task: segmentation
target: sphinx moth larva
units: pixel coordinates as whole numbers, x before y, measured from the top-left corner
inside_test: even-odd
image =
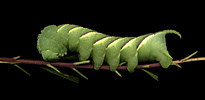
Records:
[[[103,62],[108,63],[111,71],[115,71],[121,62],[127,62],[127,66],[128,71],[133,72],[135,68],[138,64],[138,62],[147,61],[159,61],[163,68],[168,68],[171,63],[173,59],[169,54],[167,50],[165,39],[165,34],[172,33],[178,35],[181,39],[181,35],[177,31],[173,30],[164,30],[159,32],[147,34],[137,37],[118,37],[106,35],[87,28],[84,28],[77,25],[65,24],[57,26],[55,25],[50,25],[44,28],[38,36],[37,47],[44,60],[49,61],[56,61],[68,54],[68,51],[72,53],[73,52],[78,53],[79,61],[84,61],[90,58],[92,59],[94,65],[94,69],[98,70],[102,66]]]

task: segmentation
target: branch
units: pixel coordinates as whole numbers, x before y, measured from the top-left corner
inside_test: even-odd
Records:
[[[50,64],[51,65],[60,67],[75,68],[81,68],[92,69],[95,67],[92,65],[87,65],[89,64],[80,65],[82,64],[78,65],[77,63],[70,63],[54,62],[49,62],[37,60],[20,59],[19,59],[15,57],[13,58],[8,58],[0,57],[0,63],[16,64],[17,63],[29,64],[42,65],[46,65]],[[189,56],[184,58],[184,59],[172,61],[171,65],[175,65],[181,68],[182,67],[178,64],[180,63],[189,62],[196,61],[200,61],[205,60],[205,57],[191,58],[189,58],[197,53],[196,51],[195,53],[194,53]],[[159,63],[151,63],[153,64],[139,65],[135,67],[137,68],[146,68],[159,67],[162,65]],[[109,68],[111,67],[107,66],[104,65],[100,67],[100,69],[107,70],[111,69]],[[116,69],[120,70],[124,70],[128,67],[126,66],[120,66]]]
[[[12,64],[13,65],[17,67],[28,75],[31,76],[28,72],[16,64],[23,63],[21,64],[26,64],[43,65],[48,66],[46,67],[40,67],[47,71],[51,73],[59,76],[66,79],[76,83],[79,83],[79,81],[78,77],[77,77],[61,72],[55,67],[53,66],[64,67],[70,68],[76,72],[84,78],[88,80],[89,79],[75,68],[83,68],[90,69],[94,69],[94,66],[86,63],[88,63],[91,61],[84,61],[71,63],[55,62],[49,62],[37,60],[20,59],[19,60],[20,56],[11,58],[0,57],[0,63]],[[178,64],[181,63],[195,61],[200,61],[205,60],[205,57],[191,58],[191,57],[197,53],[197,51],[186,57],[184,59],[172,61],[171,65],[175,65],[180,68],[182,67]],[[159,63],[151,63],[153,64],[139,65],[135,67],[137,68],[146,68],[159,67],[162,65]],[[119,67],[115,71],[115,73],[121,77],[123,76],[117,71],[118,70],[123,70],[127,69],[127,66],[120,66],[122,65],[126,63],[124,62],[120,64],[119,63]],[[158,81],[158,76],[144,69],[141,69],[148,74],[156,80]],[[110,67],[104,65],[99,68],[105,70],[110,70]],[[49,67],[51,68],[46,68]]]

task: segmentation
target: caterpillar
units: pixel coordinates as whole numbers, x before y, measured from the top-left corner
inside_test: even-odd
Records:
[[[77,25],[69,24],[65,24],[57,26],[55,25],[50,25],[44,28],[38,36],[37,44],[37,48],[39,52],[42,56],[45,61],[57,61],[70,53],[77,53],[80,61],[86,61],[87,59],[91,59],[93,63],[95,71],[101,67],[104,62],[110,66],[110,71],[115,71],[121,62],[126,62],[128,71],[133,72],[135,68],[138,64],[138,62],[155,61],[159,61],[159,62],[163,68],[168,68],[171,63],[173,59],[167,50],[165,39],[165,35],[169,33],[176,34],[181,38],[181,34],[174,30],[165,30],[154,33],[147,34],[136,37],[125,37],[111,36],[104,34],[98,32],[91,29],[85,28]]]

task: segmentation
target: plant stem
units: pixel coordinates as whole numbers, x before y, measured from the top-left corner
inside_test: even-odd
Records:
[[[49,64],[54,66],[63,67],[72,68],[70,69],[75,68],[79,68],[92,69],[95,67],[92,65],[75,65],[74,63],[70,63],[54,62],[49,62],[37,60],[20,59],[9,58],[0,57],[0,63],[14,64],[19,63],[27,64],[42,65],[47,65]],[[205,57],[197,57],[199,58],[194,58],[178,60],[172,61],[171,65],[175,65],[181,63],[188,62],[197,61],[201,61],[205,60]],[[161,66],[160,63],[151,63],[153,64],[139,65],[135,67],[137,68],[146,68],[159,67]],[[104,65],[99,68],[105,70],[110,70],[110,67],[108,66],[104,66]],[[126,66],[120,66],[116,69],[124,70],[128,67]]]

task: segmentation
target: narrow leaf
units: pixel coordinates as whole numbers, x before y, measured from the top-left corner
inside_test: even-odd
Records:
[[[174,63],[171,65],[174,65],[182,69],[182,68],[178,63]]]
[[[11,63],[11,62],[0,61],[0,63],[12,64]]]
[[[148,74],[153,78],[158,81],[158,76],[144,69],[141,69]]]
[[[32,75],[25,70],[16,64],[13,65],[15,66],[25,73],[29,76],[30,76]]]
[[[15,58],[15,60],[20,58],[20,56],[16,56],[18,57],[13,57],[14,60]]]
[[[79,81],[78,77],[73,76],[66,74],[62,72],[60,72],[60,73],[53,69],[45,67],[40,67],[43,69],[53,74],[61,77],[70,81],[77,83],[79,83]]]
[[[77,65],[78,65],[90,63],[90,60],[86,60],[88,61],[75,62],[72,64]]]
[[[116,69],[115,72],[118,76],[122,77],[122,76]]]
[[[80,72],[75,68],[71,68],[80,75],[87,80],[88,80],[88,77],[87,77]]]
[[[60,73],[60,72],[57,68],[50,64],[45,65],[47,66]]]
[[[128,62],[123,62],[118,65],[121,66],[127,63]]]
[[[193,53],[187,57],[186,56],[183,60],[182,58],[182,61],[186,60],[195,55],[198,51],[197,51]]]

